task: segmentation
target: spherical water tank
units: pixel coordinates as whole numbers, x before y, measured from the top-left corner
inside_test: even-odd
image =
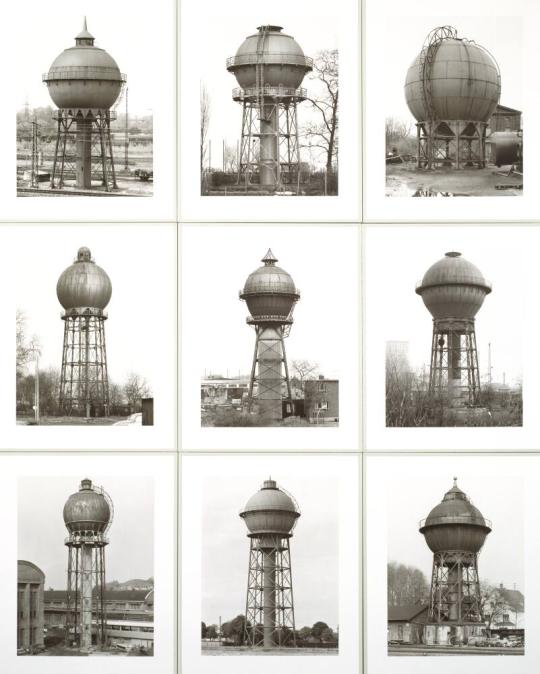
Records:
[[[94,37],[88,32],[85,19],[83,30],[75,38],[75,45],[63,51],[53,62],[47,74],[42,77],[47,86],[51,97],[59,109],[69,109],[90,108],[104,110],[111,108],[117,99],[122,87],[123,77],[115,60],[104,50],[94,46]]]
[[[434,56],[432,63],[424,72],[429,73],[429,86],[424,88],[424,78],[421,67],[422,51],[415,59],[408,70],[405,85],[405,96],[407,104],[412,114],[419,122],[431,119],[439,120],[462,120],[480,122],[487,122],[495,109],[499,99],[501,86],[499,70],[495,61],[485,49],[473,42],[455,37],[448,37],[430,47],[425,46]],[[424,92],[427,87],[430,92],[428,97],[432,108],[431,112],[426,106],[426,98]]]
[[[312,70],[312,60],[306,57],[302,49],[292,36],[282,33],[282,26],[267,25],[258,27],[258,32],[247,37],[237,51],[235,56],[227,60],[227,70],[235,75],[239,85],[243,89],[249,89],[257,86],[257,64],[263,64],[263,80],[260,84],[264,86],[297,89],[301,84],[306,73]]]
[[[104,495],[94,490],[91,480],[85,478],[81,483],[79,491],[69,496],[63,510],[63,516],[66,527],[71,533],[80,533],[84,532],[96,534],[103,533],[106,529],[110,521],[111,515],[109,505]]]
[[[62,273],[57,283],[57,297],[64,309],[85,308],[105,309],[110,300],[112,293],[112,285],[108,274],[92,260],[89,248],[83,247],[78,250],[76,261]]]
[[[415,292],[421,296],[425,305],[435,319],[453,318],[458,319],[473,319],[483,303],[485,296],[491,292],[491,286],[485,279],[477,267],[463,258],[459,252],[447,252],[443,258],[430,267],[417,287]]]
[[[244,520],[251,536],[263,536],[267,535],[286,536],[290,535],[300,513],[293,499],[278,487],[275,481],[269,479],[264,482],[260,490],[250,498],[240,515]]]
[[[487,536],[491,531],[490,524],[470,501],[466,494],[457,485],[457,478],[454,478],[454,485],[445,495],[442,501],[432,509],[425,521],[421,522],[420,531],[424,536],[427,544],[432,552],[459,551],[478,553],[483,546]]]
[[[292,277],[284,270],[276,265],[277,260],[270,249],[262,259],[263,265],[249,275],[245,283],[244,288],[240,295],[241,299],[245,300],[251,315],[255,319],[259,317],[270,317],[287,319],[295,303],[299,299],[300,295],[296,288]]]

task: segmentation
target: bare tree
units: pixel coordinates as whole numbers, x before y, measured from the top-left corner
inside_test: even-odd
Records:
[[[141,407],[141,402],[142,398],[149,397],[151,394],[151,390],[145,379],[136,373],[130,373],[127,378],[126,382],[123,387],[124,397],[129,405],[138,409]]]
[[[210,119],[210,109],[211,111],[210,97],[207,89],[205,85],[201,83],[200,96],[200,165],[201,177],[202,177],[207,156],[207,141]]]
[[[389,562],[387,566],[387,582],[388,606],[397,606],[426,603],[429,595],[429,587],[427,579],[422,571],[412,566],[409,566],[395,562]]]
[[[505,609],[505,604],[504,599],[498,587],[486,581],[481,582],[480,603],[480,612],[485,622],[489,634],[496,618],[502,615]]]
[[[316,372],[318,371],[319,367],[318,363],[313,363],[307,360],[292,360],[291,367],[293,374],[293,378],[299,381],[301,391],[304,391],[304,384],[306,379],[313,379]]]
[[[393,117],[388,117],[385,121],[385,128],[386,146],[388,147],[402,140],[411,136],[412,128],[412,122],[405,121],[401,119]]]
[[[17,309],[16,314],[16,370],[17,376],[21,376],[26,366],[41,349],[39,338],[35,335],[29,339],[27,335],[27,318],[23,311]]]
[[[338,126],[339,118],[338,111],[339,89],[339,67],[338,50],[321,50],[314,59],[313,69],[310,79],[320,83],[320,93],[308,99],[314,112],[319,112],[318,119],[308,122],[303,129],[303,135],[306,140],[307,147],[320,149],[326,154],[326,170],[330,172],[335,161],[337,163],[338,149]]]
[[[232,173],[237,172],[238,168],[238,163],[237,148],[233,145],[228,145],[225,141],[224,148],[224,168],[225,172]]]

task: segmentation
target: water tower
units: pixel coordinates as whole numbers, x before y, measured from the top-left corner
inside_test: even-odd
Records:
[[[249,275],[239,297],[246,302],[251,315],[246,319],[248,324],[254,327],[256,335],[255,346],[249,388],[249,410],[255,400],[258,404],[259,413],[275,420],[282,418],[283,383],[287,389],[288,400],[292,402],[292,394],[286,356],[284,339],[288,336],[293,322],[292,314],[294,307],[300,296],[290,275],[280,267],[276,266],[277,259],[269,248],[267,253],[261,260],[264,264]],[[256,384],[257,392],[253,391]]]
[[[486,134],[487,124],[499,101],[501,87],[499,66],[487,50],[474,42],[463,38],[458,38],[456,29],[450,26],[437,27],[429,33],[419,54],[408,69],[405,85],[405,98],[410,111],[417,121],[417,167],[427,169],[446,166],[456,168],[474,167],[481,168],[486,167]]]
[[[453,486],[444,496],[443,501],[433,508],[426,519],[420,522],[419,530],[433,554],[433,566],[427,625],[434,625],[434,643],[444,642],[443,634],[446,631],[458,641],[465,641],[483,621],[480,598],[480,589],[478,567],[478,556],[491,529],[491,524],[471,502],[467,496],[457,485],[456,477]],[[443,625],[450,629],[442,630]]]
[[[258,32],[247,37],[233,57],[227,58],[226,69],[235,76],[239,86],[233,90],[233,99],[242,105],[242,124],[239,159],[238,183],[243,179],[247,185],[251,182],[254,172],[258,172],[260,187],[269,190],[277,190],[284,184],[298,185],[300,157],[297,116],[297,104],[305,100],[307,96],[306,90],[300,87],[305,75],[312,70],[314,60],[305,56],[303,51],[293,37],[281,32],[283,27],[272,25],[262,25],[257,28]]]
[[[246,524],[250,541],[250,550],[246,607],[245,640],[250,646],[267,648],[296,645],[291,563],[289,542],[296,523],[301,514],[298,505],[292,496],[276,484],[275,480],[267,479],[259,490],[249,499],[245,507],[240,513]]]
[[[447,252],[444,257],[429,268],[416,288],[416,293],[420,295],[425,305],[433,317],[433,330],[430,369],[429,391],[432,396],[446,397],[452,406],[476,405],[480,389],[480,381],[475,330],[475,317],[483,303],[484,299],[491,291],[491,284],[487,282],[477,267],[463,258],[459,252]]]
[[[75,261],[61,275],[57,283],[57,297],[64,310],[61,315],[64,325],[64,332],[59,402],[60,409],[68,415],[109,416],[109,393],[105,336],[104,326],[107,315],[105,308],[110,300],[112,292],[112,284],[106,272],[95,263],[88,248],[82,247],[78,251]]]
[[[64,50],[53,62],[49,70],[42,78],[48,88],[50,96],[57,107],[54,118],[57,123],[57,134],[51,181],[51,188],[64,186],[66,174],[75,173],[76,187],[83,189],[92,189],[92,177],[98,178],[107,192],[117,187],[110,129],[110,124],[116,117],[116,113],[111,109],[117,100],[127,77],[121,73],[114,59],[104,50],[93,45],[95,38],[88,32],[85,18],[82,31],[75,37],[75,46]]]
[[[113,520],[113,506],[111,498],[102,488],[94,486],[90,479],[82,479],[78,492],[70,495],[64,506],[63,513],[64,523],[70,535],[64,540],[68,550],[67,594],[67,639],[85,653],[92,648],[92,632],[96,633],[96,646],[104,647],[106,639],[106,612],[104,600],[105,584],[105,548],[108,543],[107,534]]]

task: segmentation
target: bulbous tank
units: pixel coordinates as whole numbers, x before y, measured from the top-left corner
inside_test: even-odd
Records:
[[[241,299],[245,300],[251,315],[253,319],[264,317],[271,317],[286,320],[289,316],[295,303],[299,300],[300,295],[296,288],[292,277],[284,270],[276,265],[277,260],[270,249],[261,260],[264,264],[249,275],[240,294]]]
[[[456,38],[444,38],[437,47],[429,47],[436,52],[429,73],[429,84],[431,105],[434,120],[463,120],[479,122],[487,122],[494,111],[499,100],[501,86],[499,70],[495,61],[485,49],[473,42]],[[408,69],[405,85],[405,99],[412,114],[418,122],[431,119],[423,91],[423,78],[420,65],[422,53],[420,53]]]
[[[88,32],[85,19],[83,29],[75,39],[75,46],[66,49],[54,60],[47,73],[43,77],[54,103],[61,109],[69,109],[90,108],[106,110],[112,107],[116,101],[121,90],[123,79],[116,61],[104,50],[94,46],[94,37]]]
[[[462,257],[460,252],[446,252],[444,257],[429,268],[421,282],[416,289],[416,293],[420,295],[425,305],[435,319],[453,318],[458,319],[473,319],[479,310],[483,303],[485,296],[491,292],[491,287],[477,267]]]
[[[257,86],[257,63],[264,64],[262,85],[274,87],[283,87],[297,89],[301,84],[306,73],[312,70],[312,61],[305,56],[302,49],[292,36],[281,32],[283,27],[268,25],[258,27],[258,32],[247,37],[237,51],[235,56],[227,60],[227,70],[234,74],[240,87],[244,89],[249,89]]]
[[[427,544],[432,552],[457,551],[476,553],[480,552],[487,536],[491,531],[491,527],[477,508],[472,504],[467,496],[457,485],[457,478],[454,478],[454,485],[445,495],[442,501],[432,509],[425,521],[421,522],[420,531],[424,536]]]
[[[112,293],[112,285],[108,274],[92,260],[91,252],[87,247],[83,247],[78,250],[76,261],[62,273],[57,283],[57,297],[64,309],[87,308],[105,309],[110,300]]]
[[[110,521],[111,515],[110,508],[104,495],[94,490],[91,480],[87,479],[82,479],[79,491],[69,496],[63,510],[63,516],[66,527],[71,533],[91,533],[96,534],[103,533],[106,529]]]
[[[245,507],[239,514],[244,520],[249,531],[249,536],[259,536],[274,535],[284,537],[290,535],[297,519],[301,515],[296,505],[291,497],[279,488],[274,480],[269,479],[264,482],[260,490],[249,499]]]

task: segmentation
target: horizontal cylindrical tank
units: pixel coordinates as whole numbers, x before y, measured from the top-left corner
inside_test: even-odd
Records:
[[[249,499],[245,507],[240,513],[245,522],[251,536],[289,536],[300,513],[294,501],[289,495],[279,488],[274,480],[269,479],[264,482],[260,490]]]
[[[248,308],[253,319],[260,317],[270,317],[287,319],[300,295],[296,288],[292,277],[284,270],[276,265],[277,260],[270,249],[263,259],[264,265],[253,272],[249,275],[240,294],[240,298],[246,301]]]
[[[227,70],[235,75],[239,85],[243,89],[250,89],[257,86],[280,87],[296,89],[300,86],[306,73],[312,70],[312,59],[305,57],[303,50],[293,37],[281,32],[283,27],[271,25],[258,26],[258,32],[247,37],[237,51],[235,56],[227,60]],[[257,73],[257,65],[262,65],[263,81],[259,81]]]
[[[491,134],[487,139],[492,148],[492,160],[498,166],[510,165],[520,161],[522,142],[522,137],[515,132],[509,131],[498,131]]]
[[[487,536],[491,531],[491,526],[478,509],[472,504],[467,496],[457,485],[457,478],[454,478],[454,485],[445,495],[442,501],[432,509],[425,521],[421,521],[419,530],[424,536],[427,544],[432,552],[455,551],[478,553],[483,546]]]
[[[109,302],[112,294],[112,285],[108,274],[92,260],[91,251],[85,247],[81,247],[78,251],[76,261],[62,273],[57,283],[57,297],[64,309],[82,308],[89,307],[103,310]]]
[[[70,495],[63,509],[63,516],[66,527],[71,533],[89,533],[98,534],[102,533],[106,530],[111,518],[111,514],[108,502],[103,494],[96,491],[92,485],[91,479],[83,479],[78,492]]]
[[[437,42],[427,44],[408,69],[405,85],[405,96],[408,107],[417,121],[436,120],[457,120],[487,122],[497,105],[500,94],[500,74],[497,64],[491,55],[481,46],[468,40],[455,37],[446,37]],[[428,67],[423,65],[427,59],[432,59]],[[429,82],[425,83],[425,77],[429,78]]]
[[[421,296],[425,305],[435,319],[451,318],[462,319],[473,319],[483,303],[485,296],[491,292],[491,287],[477,267],[462,257],[461,253],[452,251],[445,254],[443,258],[430,267],[416,288],[416,293]]]
[[[125,78],[121,73],[115,60],[104,50],[94,46],[94,37],[88,32],[85,19],[83,30],[76,37],[74,46],[63,51],[53,62],[43,79],[55,104],[61,109],[83,109],[90,108],[104,110],[111,108],[117,99]]]

